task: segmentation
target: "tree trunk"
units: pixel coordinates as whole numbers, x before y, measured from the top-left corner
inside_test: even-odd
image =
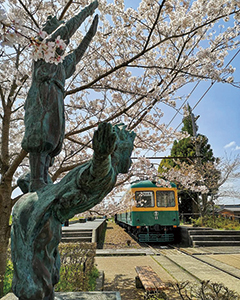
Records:
[[[207,194],[203,194],[202,197],[202,205],[203,217],[207,214],[208,204],[208,195]]]
[[[0,209],[1,213],[0,224],[0,297],[4,296],[3,295],[3,282],[5,274],[7,259],[7,252],[9,244],[10,232],[9,220],[11,213],[12,206],[11,203],[11,184],[7,183],[3,180],[4,181],[0,186]]]

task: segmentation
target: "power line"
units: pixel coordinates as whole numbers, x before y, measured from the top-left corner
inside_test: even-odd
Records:
[[[192,90],[188,96],[185,100],[183,104],[182,104],[175,114],[168,124],[166,128],[170,127],[169,126],[175,118],[179,113],[179,112],[185,104],[194,91],[197,87],[199,85],[200,81],[199,80]]]
[[[216,80],[214,81],[212,81],[211,84],[200,98],[197,102],[192,109],[192,111],[195,109],[198,104],[199,104],[209,91],[216,82]],[[227,64],[226,67],[228,67],[230,63],[234,60],[239,53],[240,52],[240,48],[230,60]],[[177,131],[177,130],[180,126],[182,123],[182,122],[176,127],[175,131]],[[200,81],[196,84],[198,85],[200,82]],[[194,90],[196,87],[195,85]],[[193,92],[189,93],[192,94],[192,93]],[[188,96],[187,100],[189,98]]]
[[[131,157],[131,159],[137,159],[141,158],[152,159],[186,159],[197,158],[202,157],[201,155],[199,156],[188,156],[190,157],[182,156],[167,156],[169,157],[164,156],[144,157]]]

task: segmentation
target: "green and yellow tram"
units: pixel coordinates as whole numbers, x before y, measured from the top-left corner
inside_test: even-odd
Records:
[[[177,189],[175,184],[169,182],[168,187],[159,186],[156,182],[148,180],[144,181],[138,181],[131,184],[131,186],[126,193],[123,200],[126,203],[130,203],[130,207],[127,211],[120,213],[115,216],[115,221],[120,225],[136,235],[138,238],[139,242],[152,242],[167,243],[176,241],[178,237],[179,214],[178,207]]]

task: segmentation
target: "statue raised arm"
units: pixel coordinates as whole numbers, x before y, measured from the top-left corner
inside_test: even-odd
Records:
[[[30,179],[30,191],[32,192],[45,187],[48,183],[48,169],[54,157],[60,153],[65,133],[64,100],[65,91],[64,90],[65,80],[73,74],[77,65],[90,43],[96,32],[98,23],[98,16],[95,17],[89,30],[76,50],[65,57],[63,61],[57,64],[53,63],[48,63],[42,59],[33,62],[32,82],[25,104],[25,116],[24,120],[25,126],[25,132],[22,144],[23,149],[29,153],[30,167],[31,172]],[[43,29],[49,35],[45,38],[46,42],[53,41],[59,36],[68,44],[71,37],[76,31],[85,19],[94,12],[98,5],[96,0],[67,22],[60,21],[55,17],[49,17]],[[64,55],[64,50],[58,49],[58,55]]]
[[[54,285],[58,282],[59,278],[60,260],[58,250],[58,245],[61,239],[61,225],[66,220],[72,217],[76,214],[86,211],[102,201],[102,199],[114,188],[118,173],[127,173],[131,165],[131,161],[130,157],[132,152],[135,133],[127,131],[125,126],[116,126],[106,123],[102,123],[94,133],[93,142],[93,147],[94,151],[92,159],[86,163],[77,167],[71,171],[57,184],[48,185],[45,189],[41,189],[34,193],[29,193],[20,198],[14,207],[13,212],[13,221],[11,235],[12,258],[14,266],[13,290],[20,300],[54,300]]]

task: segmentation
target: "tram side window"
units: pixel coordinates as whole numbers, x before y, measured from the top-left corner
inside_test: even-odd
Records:
[[[136,206],[137,207],[154,207],[154,193],[151,191],[138,191],[136,192],[135,192]]]
[[[174,207],[175,205],[175,195],[173,191],[157,191],[156,194],[157,202],[157,206],[160,207]]]

